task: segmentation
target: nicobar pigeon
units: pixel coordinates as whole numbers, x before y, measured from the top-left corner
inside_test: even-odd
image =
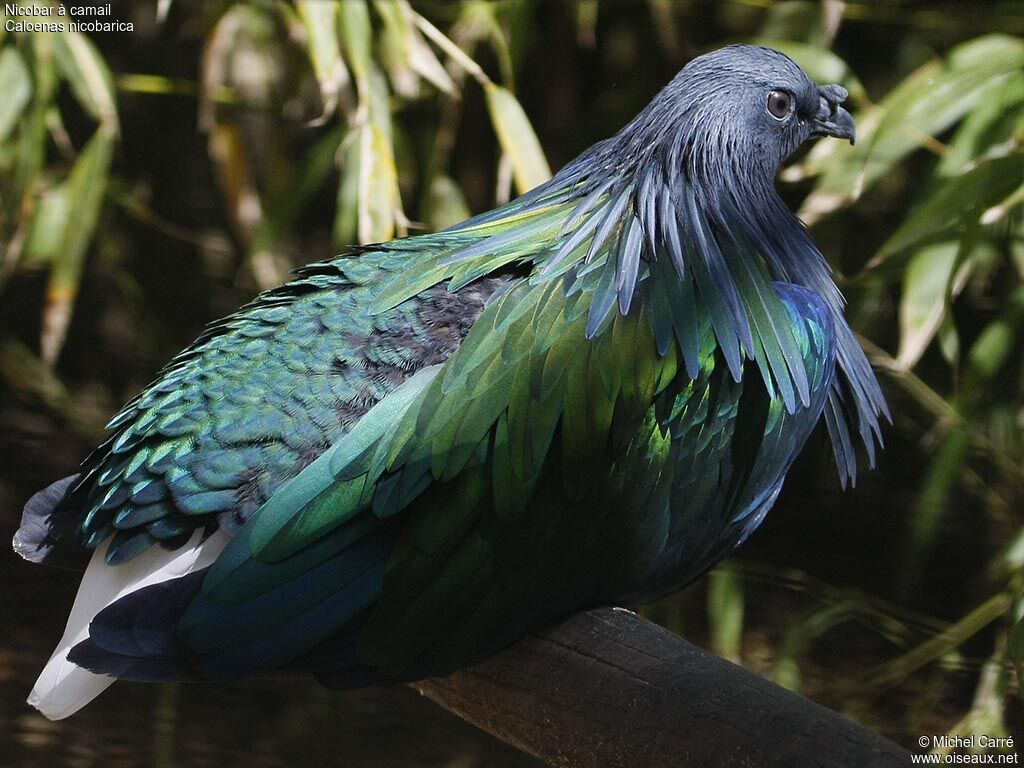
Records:
[[[109,436],[75,474],[29,499],[13,547],[31,561],[87,567],[65,633],[28,700],[50,718],[68,717],[118,678],[134,680],[219,680],[274,673],[309,673],[339,689],[442,675],[493,655],[529,632],[588,606],[642,603],[691,582],[748,537],[774,503],[788,468],[824,414],[844,484],[856,477],[855,441],[873,461],[887,409],[878,383],[843,314],[843,301],[822,255],[773,188],[782,161],[812,136],[855,137],[841,86],[817,86],[785,55],[763,47],[731,46],[694,59],[618,134],[589,148],[550,180],[508,204],[442,231],[364,247],[299,270],[293,282],[269,291],[209,328],[109,422]]]

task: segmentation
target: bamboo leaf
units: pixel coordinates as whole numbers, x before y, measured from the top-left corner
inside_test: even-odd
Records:
[[[166,20],[172,4],[172,0],[158,0],[157,5],[157,12],[156,17],[159,24],[163,24]]]
[[[521,105],[512,93],[502,86],[489,82],[485,87],[488,108],[492,123],[503,151],[508,155],[512,164],[515,185],[518,192],[523,193],[551,178],[551,172],[538,139]]]
[[[954,268],[959,250],[959,244],[953,240],[921,248],[911,259],[904,274],[903,290],[899,308],[900,340],[896,363],[897,369],[905,371],[913,368],[939,329],[946,312]]]
[[[456,94],[458,89],[451,77],[434,52],[416,28],[412,28],[409,56],[409,63],[413,70],[439,90],[450,95]]]
[[[359,188],[361,172],[360,168],[361,162],[360,129],[352,129],[343,139],[339,148],[340,160],[340,176],[333,230],[333,238],[335,245],[344,248],[359,243]]]
[[[223,114],[221,106],[225,104],[239,104],[266,109],[275,106],[279,94],[284,87],[286,53],[282,47],[282,16],[285,24],[299,26],[293,14],[283,12],[277,15],[258,5],[238,4],[230,7],[217,21],[211,33],[207,35],[201,60],[201,75],[199,125],[204,132],[210,132]]]
[[[955,369],[959,367],[960,361],[960,338],[958,329],[949,312],[943,312],[943,317],[936,335],[941,354],[951,368]]]
[[[408,54],[408,19],[405,14],[400,0],[373,0],[374,8],[383,21],[385,29],[395,33],[395,41],[398,45],[403,46],[400,52],[405,59]]]
[[[66,32],[55,36],[54,54],[60,72],[70,85],[79,103],[98,121],[116,128],[118,118],[112,76],[100,53],[90,39],[79,32]]]
[[[29,226],[25,247],[25,256],[29,261],[40,262],[49,262],[55,259],[61,248],[68,227],[69,207],[69,185],[66,181],[52,186],[39,195]]]
[[[413,13],[412,18],[418,29],[431,41],[449,57],[450,61],[456,64],[479,83],[485,86],[490,83],[490,79],[478,64],[463,50],[421,15]],[[464,8],[463,13],[472,8],[473,4],[467,4]]]
[[[1007,79],[1003,87],[994,92],[966,117],[957,129],[935,171],[938,176],[951,176],[965,172],[980,159],[993,157],[995,152],[1015,146],[1014,137],[1024,133],[1024,71]]]
[[[4,140],[19,119],[32,94],[32,85],[31,76],[19,51],[13,47],[5,47],[0,53],[0,94],[4,94],[0,101],[0,143]]]
[[[402,211],[397,168],[394,155],[393,138],[387,83],[383,74],[373,65],[368,72],[366,84],[368,121],[359,128],[360,163],[359,168],[359,215],[358,234],[360,243],[381,242],[394,238],[396,232],[396,222],[404,229],[404,215]]]
[[[958,621],[899,657],[882,663],[876,667],[865,671],[863,687],[867,690],[892,684],[906,677],[927,664],[954,650],[993,622],[1003,617],[1010,606],[1010,600],[1005,593],[997,593],[965,615]]]
[[[576,38],[580,46],[592,48],[596,45],[597,27],[599,16],[599,0],[577,0],[576,9]]]
[[[384,22],[384,45],[388,70],[397,93],[411,98],[417,95],[419,78],[423,78],[443,92],[451,94],[456,93],[456,87],[448,73],[424,38],[416,23],[416,15],[407,0],[374,0],[374,6]]]
[[[397,174],[390,145],[384,133],[378,126],[367,125],[360,128],[360,182],[358,235],[360,243],[382,242],[394,238],[394,217],[397,186]]]
[[[53,366],[63,345],[77,292],[84,259],[95,232],[107,186],[115,136],[107,129],[100,127],[94,134],[72,167],[67,184],[68,223],[53,263],[47,288],[41,339],[41,357],[46,364]]]
[[[396,93],[405,98],[412,98],[416,96],[419,86],[419,75],[410,67],[410,31],[411,27],[396,0],[374,0],[374,7],[384,23],[380,41],[379,59],[388,73]]]
[[[1016,76],[1024,66],[1024,41],[1001,35],[991,35],[974,39],[955,48],[944,61],[931,61],[907,77],[876,106],[857,115],[858,144],[854,147],[838,142],[820,142],[810,154],[802,169],[809,175],[823,174],[801,208],[800,216],[809,224],[858,198],[908,154],[917,148],[935,143],[935,137],[1003,89],[1008,79]]]
[[[1002,203],[1019,187],[1024,176],[1024,152],[1017,153],[983,162],[962,175],[939,181],[931,194],[904,222],[881,248],[876,261],[923,242],[948,234],[950,230],[964,230],[980,221],[985,211]]]
[[[359,88],[361,100],[366,98],[365,90],[372,63],[371,49],[373,37],[369,11],[365,0],[346,0],[339,4],[340,12],[338,19],[341,39],[345,56]]]
[[[1024,690],[1024,599],[1018,601],[1015,612],[1015,621],[1010,631],[1007,651],[1009,659],[1014,665],[1018,679],[1018,685]]]
[[[31,59],[32,95],[17,120],[18,129],[9,145],[10,158],[3,158],[3,192],[0,196],[0,282],[18,261],[23,250],[26,233],[36,202],[36,191],[40,186],[40,174],[44,166],[49,136],[47,121],[59,82],[59,78],[52,51],[54,35],[35,35],[30,38],[32,44],[28,48]]]
[[[964,390],[969,394],[978,394],[982,384],[991,380],[1002,368],[1011,354],[1020,347],[1019,335],[1024,321],[1024,285],[1018,285],[1005,301],[1000,316],[988,324],[977,337],[967,354],[967,369],[963,385]]]
[[[367,82],[367,117],[370,123],[377,126],[390,146],[393,141],[393,132],[391,114],[391,96],[387,81],[382,72],[377,66],[373,65],[368,73]]]
[[[742,652],[744,605],[743,577],[732,563],[727,562],[713,570],[709,576],[708,593],[708,609],[712,646],[717,654],[736,663],[740,663]]]
[[[338,22],[339,4],[335,2],[325,2],[321,0],[298,0],[297,10],[308,37],[307,47],[320,90],[323,107],[323,116],[327,117],[333,114],[342,91],[350,81],[350,75],[342,57],[338,34]]]
[[[246,243],[250,243],[255,230],[263,216],[263,203],[253,175],[254,168],[239,126],[234,122],[216,123],[211,127],[208,144],[208,151],[215,168],[222,193],[225,199],[228,215],[239,237]]]

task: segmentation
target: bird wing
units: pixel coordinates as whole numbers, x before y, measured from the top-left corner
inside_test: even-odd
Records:
[[[196,529],[234,531],[285,482],[343,436],[372,407],[417,370],[444,361],[461,342],[492,292],[505,281],[500,278],[484,279],[455,295],[436,284],[382,313],[370,313],[378,282],[399,266],[396,254],[372,252],[306,268],[299,279],[266,295],[211,328],[110,422],[111,436],[88,458],[81,476],[40,493],[26,507],[22,549],[31,560],[47,558],[48,538],[80,539],[90,549],[113,535],[106,562],[126,562],[158,541],[171,549],[183,544]]]
[[[61,481],[36,495],[27,505],[15,547],[29,560],[75,563],[79,545],[91,550],[113,535],[106,557],[109,564],[124,563],[158,542],[171,549],[183,545],[195,529],[236,531],[280,486],[344,436],[366,411],[419,369],[445,361],[460,344],[492,293],[509,281],[490,267],[477,268],[509,253],[526,258],[532,246],[544,244],[535,221],[540,218],[548,231],[558,231],[558,209],[542,204],[523,225],[518,201],[469,228],[370,248],[301,269],[297,280],[261,295],[238,312],[214,324],[109,422],[110,437],[89,456],[79,476]],[[454,268],[438,265],[452,251],[477,251],[477,257]]]
[[[572,507],[575,484],[610,486],[601,471],[617,453],[626,453],[638,426],[678,373],[677,354],[658,355],[647,317],[614,315],[601,334],[586,340],[588,298],[584,292],[567,298],[560,280],[532,286],[524,280],[489,304],[458,351],[442,366],[419,372],[367,413],[350,433],[279,490],[241,529],[210,570],[177,629],[184,645],[219,673],[257,664],[275,667],[307,653],[357,619],[362,622],[359,662],[395,673],[407,670],[447,629],[448,659],[460,658],[457,629],[466,633],[466,646],[478,654],[484,627],[495,632],[494,611],[516,614],[487,645],[531,628],[538,612],[556,615],[578,602],[580,578],[542,579],[545,569],[563,570],[566,559],[586,558],[588,548],[545,546],[545,539],[587,523],[587,506]],[[517,604],[518,596],[537,596],[532,585],[563,584],[572,594],[528,606]]]

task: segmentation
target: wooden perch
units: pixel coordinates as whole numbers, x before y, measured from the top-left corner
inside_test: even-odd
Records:
[[[625,610],[602,608],[578,614],[541,633],[530,636],[491,660],[449,676],[415,683],[414,687],[444,708],[509,743],[556,766],[579,768],[634,766],[702,768],[823,767],[907,768],[910,753],[838,714],[690,644],[666,630]]]

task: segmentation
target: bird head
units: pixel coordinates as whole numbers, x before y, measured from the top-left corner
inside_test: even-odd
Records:
[[[847,91],[839,85],[815,85],[792,59],[771,48],[747,45],[732,45],[693,59],[619,136],[618,149],[634,156],[654,152],[662,162],[684,171],[691,180],[715,186],[746,182],[771,182],[782,163],[804,142],[814,137],[829,136],[855,141],[855,125],[850,113],[840,105],[847,99]]]

